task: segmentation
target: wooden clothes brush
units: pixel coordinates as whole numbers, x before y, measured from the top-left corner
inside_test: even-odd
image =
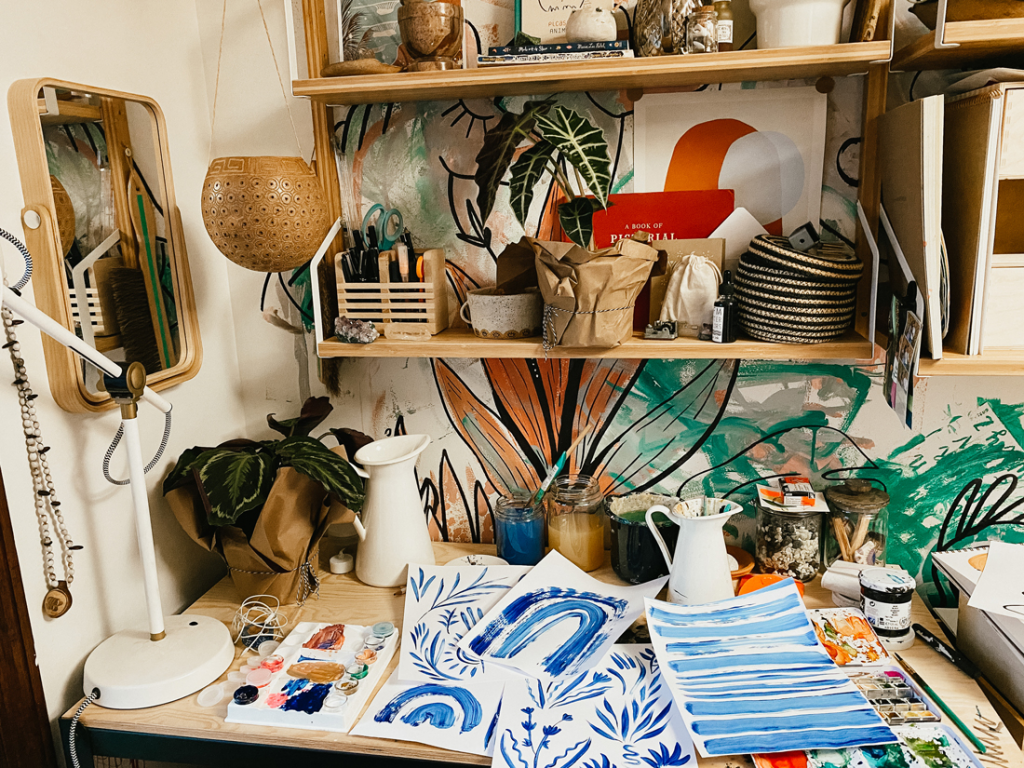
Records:
[[[124,267],[109,270],[110,289],[125,354],[125,363],[139,362],[143,364],[148,374],[163,369],[152,322],[144,275],[141,270]]]

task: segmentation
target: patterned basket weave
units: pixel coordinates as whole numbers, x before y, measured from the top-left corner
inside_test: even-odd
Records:
[[[50,175],[51,186],[55,207],[57,227],[64,257],[68,254],[74,243],[75,235],[75,212],[69,195],[59,180],[55,176]]]
[[[852,325],[856,304],[856,286],[863,270],[861,262],[845,248],[837,245],[825,244],[805,253],[793,250],[786,238],[775,236],[759,236],[751,242],[749,251],[742,256],[735,281],[741,327],[751,336],[760,340],[779,343],[822,343],[841,336]]]
[[[204,184],[203,195],[203,218],[209,236],[224,255],[238,265],[259,272],[281,272],[299,267],[314,256],[331,225],[323,191],[312,169],[299,157],[221,157],[211,162]]]

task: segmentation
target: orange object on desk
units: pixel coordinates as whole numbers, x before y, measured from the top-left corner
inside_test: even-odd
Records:
[[[754,574],[741,579],[738,595],[746,594],[782,581],[787,578],[776,574]],[[794,580],[801,596],[801,598],[804,594],[804,584],[797,580]]]

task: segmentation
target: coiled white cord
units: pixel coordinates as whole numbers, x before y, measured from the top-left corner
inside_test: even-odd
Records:
[[[100,692],[98,688],[94,688],[82,703],[71,720],[68,737],[68,750],[70,755],[73,768],[81,768],[77,753],[76,737],[76,733],[79,720],[86,708],[100,697]]]
[[[14,291],[19,292],[27,285],[31,278],[33,270],[33,263],[32,258],[26,246],[16,237],[2,228],[0,228],[0,236],[12,243],[19,251],[23,257],[26,265],[24,274],[12,288]]]
[[[122,423],[118,429],[112,442],[105,453],[102,464],[103,474],[107,481],[119,487],[130,484],[130,479],[116,480],[110,475],[110,462],[123,436],[124,428]],[[165,422],[163,434],[158,448],[153,458],[144,468],[144,474],[150,472],[159,462],[168,444],[171,431],[171,409],[165,413]]]

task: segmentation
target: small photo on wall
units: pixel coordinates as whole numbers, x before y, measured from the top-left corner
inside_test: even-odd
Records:
[[[634,144],[635,192],[733,189],[737,208],[746,208],[770,234],[786,235],[808,221],[818,226],[820,214],[828,97],[812,87],[712,90],[688,93],[646,95],[635,106]]]

